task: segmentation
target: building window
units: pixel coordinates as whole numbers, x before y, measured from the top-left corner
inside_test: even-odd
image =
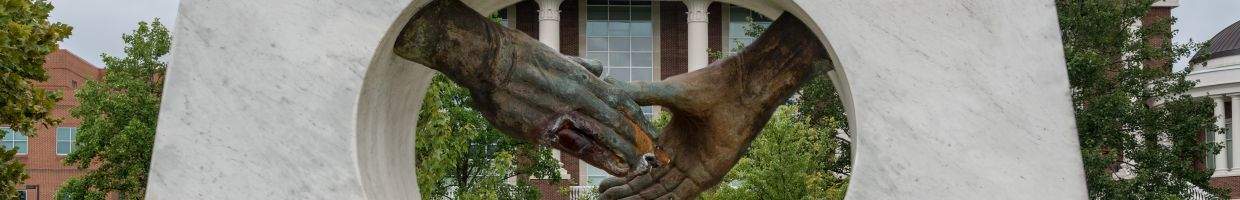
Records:
[[[603,76],[622,81],[652,81],[656,80],[654,68],[654,49],[656,45],[654,41],[654,31],[652,5],[651,1],[622,1],[588,0],[586,4],[585,42],[586,48],[585,57],[603,62],[605,70]],[[590,185],[597,185],[603,180],[611,176],[604,171],[582,162],[584,182]],[[651,117],[654,111],[652,107],[643,107],[642,112]]]
[[[1232,125],[1231,120],[1227,120],[1225,127],[1223,127],[1224,131],[1225,142],[1224,151],[1228,153],[1221,153],[1218,155],[1226,155],[1227,169],[1236,168],[1237,164],[1234,160],[1236,156],[1232,154],[1234,146],[1233,141],[1233,130],[1231,130]]]
[[[57,155],[68,155],[73,149],[73,145],[76,134],[76,127],[58,127],[56,133],[56,151]]]
[[[604,62],[605,70],[604,75],[618,80],[629,81],[654,81],[653,27],[650,1],[596,1],[592,0],[587,3],[586,42],[587,48],[586,57]]]
[[[729,55],[734,54],[753,42],[756,38],[747,34],[752,30],[750,21],[754,22],[752,25],[760,26],[763,31],[772,24],[772,20],[756,12],[739,6],[732,5],[728,7],[728,29],[727,42],[724,48],[726,49]]]
[[[17,200],[27,200],[27,192],[24,190],[18,190]]]
[[[26,154],[28,150],[28,138],[24,135],[7,127],[1,129],[5,132],[3,139],[0,141],[6,149],[17,149],[17,154]]]
[[[604,180],[608,178],[613,177],[605,171],[601,169],[592,166],[583,162],[585,169],[583,175],[585,178],[586,183],[590,186],[597,186]]]
[[[1211,154],[1206,157],[1205,162],[1206,168],[1211,170],[1216,169],[1216,165],[1215,160],[1216,156],[1222,156],[1219,154],[1225,154],[1223,153],[1225,152],[1221,151],[1217,154]],[[1205,138],[1209,143],[1213,143],[1217,142],[1215,137],[1211,134],[1206,134]]]

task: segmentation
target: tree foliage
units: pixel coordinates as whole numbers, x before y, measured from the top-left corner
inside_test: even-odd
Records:
[[[1219,145],[1202,139],[1220,133],[1214,124],[1213,103],[1208,99],[1191,97],[1185,94],[1196,83],[1185,79],[1190,70],[1172,72],[1169,64],[1186,57],[1190,51],[1201,48],[1200,43],[1172,44],[1169,39],[1176,33],[1170,28],[1174,18],[1132,28],[1150,10],[1153,0],[1057,0],[1056,4],[1064,45],[1074,108],[1090,198],[1095,199],[1188,199],[1196,187],[1226,199],[1225,190],[1210,187],[1208,181],[1213,170],[1201,168],[1196,162],[1219,150]]]
[[[59,49],[58,43],[70,35],[72,28],[65,24],[49,22],[47,19],[53,6],[45,0],[0,0],[0,122],[18,133],[33,136],[36,124],[50,128],[61,121],[51,116],[51,112],[60,98],[60,94],[34,87],[33,83],[37,81],[46,81],[48,76],[42,67],[46,55]],[[0,150],[0,185],[17,186],[28,177],[24,171],[24,165],[15,159],[16,149]],[[0,187],[0,199],[17,199],[17,187]]]
[[[830,78],[824,74],[814,76],[798,93],[794,102],[799,113],[798,117],[805,122],[820,129],[819,131],[831,132],[830,142],[837,143],[831,151],[836,153],[837,157],[828,162],[823,160],[822,166],[825,170],[846,176],[851,175],[851,142],[848,128],[848,124],[843,103]]]
[[[58,42],[69,36],[72,28],[62,23],[52,23],[47,20],[48,15],[53,8],[48,2],[41,0],[4,0],[0,2],[3,7],[0,11],[0,43],[0,88],[0,99],[3,103],[0,109],[0,122],[17,131],[24,133],[33,133],[36,124],[47,126],[55,125],[59,120],[54,119],[49,115],[59,98],[58,94],[33,87],[33,81],[47,81],[48,76],[42,67],[46,55],[58,49]]]
[[[510,138],[492,127],[478,111],[472,109],[469,91],[441,75],[436,75],[429,88],[419,115],[418,128],[416,132],[416,154],[419,189],[426,199],[538,199],[540,194],[537,189],[529,185],[527,176],[544,177],[551,179],[560,179],[559,163],[552,155],[549,147],[539,146],[523,141]]]
[[[713,190],[702,195],[702,199],[843,199],[848,180],[845,174],[836,173],[828,167],[840,161],[836,150],[841,143],[836,142],[831,126],[818,126],[810,123],[797,112],[798,108],[794,105],[786,105],[779,108],[745,154],[733,169],[724,177],[724,181]]]
[[[57,194],[59,198],[82,199],[95,199],[113,191],[125,199],[142,199],[145,193],[163,84],[167,64],[160,59],[169,52],[171,38],[167,29],[157,18],[152,23],[140,22],[132,33],[123,35],[125,58],[102,54],[107,71],[100,81],[89,81],[75,93],[81,105],[72,110],[72,115],[82,120],[75,139],[73,151],[65,157],[64,163],[88,171],[82,176],[70,179]]]

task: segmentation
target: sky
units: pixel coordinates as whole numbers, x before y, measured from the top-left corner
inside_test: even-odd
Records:
[[[151,21],[158,17],[165,26],[173,28],[180,0],[50,0],[54,7],[49,20],[67,24],[73,27],[72,35],[61,43],[60,48],[67,49],[98,67],[103,68],[103,63],[100,54],[105,53],[114,56],[124,56],[123,49],[124,45],[121,39],[122,34],[126,34],[132,32],[140,21]]]
[[[1172,15],[1178,19],[1174,25],[1178,32],[1173,41],[1179,43],[1184,43],[1189,41],[1200,42],[1210,39],[1217,33],[1228,26],[1240,20],[1240,0],[1180,0],[1180,6],[1172,10]],[[1175,66],[1175,70],[1182,70],[1187,66],[1186,62],[1178,62]]]
[[[50,0],[55,7],[51,16],[52,20],[68,24],[74,27],[73,34],[61,44],[61,48],[67,49],[102,69],[101,53],[123,57],[123,43],[120,38],[122,34],[128,33],[134,29],[139,21],[148,21],[158,18],[168,27],[174,27],[179,0]],[[1180,7],[1173,10],[1173,15],[1179,19],[1174,27],[1180,31],[1173,41],[1182,43],[1190,40],[1199,42],[1210,39],[1217,32],[1240,19],[1240,0],[1180,0]],[[1182,62],[1175,65],[1177,70],[1185,68],[1186,64]]]

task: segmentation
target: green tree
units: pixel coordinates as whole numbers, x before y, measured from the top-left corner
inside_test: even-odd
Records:
[[[160,59],[169,52],[171,38],[168,31],[157,18],[152,23],[140,22],[132,33],[123,35],[125,58],[102,54],[107,71],[100,81],[89,81],[75,93],[81,104],[72,110],[72,115],[82,120],[75,139],[73,151],[65,157],[64,163],[87,171],[84,175],[69,180],[57,193],[58,199],[102,199],[106,193],[114,192],[124,199],[142,199],[145,193],[163,84],[167,64]]]
[[[426,199],[539,199],[539,191],[530,185],[528,176],[545,177],[552,179],[561,179],[558,172],[559,162],[553,158],[549,148],[510,138],[493,128],[478,111],[472,109],[469,91],[441,75],[436,75],[429,88],[419,115],[418,128],[416,132],[416,154],[419,189]],[[515,183],[508,181],[515,178]]]
[[[848,124],[843,103],[830,78],[824,74],[815,75],[797,94],[794,102],[799,113],[798,117],[813,126],[819,127],[821,131],[831,132],[830,142],[837,143],[831,151],[837,156],[829,161],[822,159],[820,165],[824,170],[847,176],[851,174],[851,142],[848,128]]]
[[[746,153],[732,170],[725,176],[722,184],[702,195],[702,199],[842,199],[847,186],[847,175],[835,172],[827,167],[841,161],[836,150],[840,144],[834,138],[833,126],[819,126],[811,124],[799,115],[797,106],[793,105],[780,106]]]
[[[58,49],[58,43],[70,35],[72,28],[65,24],[49,22],[47,19],[53,6],[45,0],[0,0],[0,124],[7,126],[18,133],[33,136],[35,126],[40,124],[47,128],[61,122],[50,115],[60,97],[59,93],[48,91],[33,87],[35,81],[46,81],[48,76],[42,67],[46,55]],[[24,171],[24,165],[15,159],[16,149],[6,149],[0,152],[0,185],[17,186],[28,177]],[[17,199],[17,187],[0,187],[0,199]],[[11,133],[6,131],[0,135]]]
[[[1219,134],[1219,130],[1214,124],[1213,103],[1207,99],[1191,97],[1185,94],[1196,83],[1185,79],[1190,70],[1172,72],[1170,64],[1189,55],[1190,51],[1202,48],[1201,44],[1174,44],[1160,38],[1172,38],[1175,32],[1170,28],[1175,19],[1167,19],[1135,28],[1131,26],[1150,10],[1153,0],[1056,0],[1058,12],[1081,148],[1090,199],[1187,199],[1195,186],[1225,199],[1227,191],[1209,186],[1210,170],[1201,168],[1194,163],[1219,150],[1219,145],[1204,140],[1201,134]]]

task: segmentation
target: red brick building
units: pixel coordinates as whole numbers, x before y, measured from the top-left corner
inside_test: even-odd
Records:
[[[723,3],[697,0],[677,1],[576,0],[529,0],[512,5],[493,14],[506,26],[517,29],[548,44],[552,44],[564,54],[594,59],[603,62],[606,68],[604,75],[620,80],[657,80],[684,73],[704,66],[690,67],[693,55],[706,61],[706,49],[695,54],[690,46],[693,41],[704,42],[710,52],[735,52],[738,44],[748,44],[754,38],[745,35],[745,27],[751,18],[759,25],[769,25],[772,19],[742,7]],[[566,179],[554,184],[548,180],[535,180],[543,195],[543,199],[570,199],[564,191],[575,190],[587,190],[609,176],[604,172],[568,155],[560,155],[564,171],[561,175]],[[558,35],[558,41],[540,37],[540,24],[548,20],[558,23]],[[694,22],[705,26],[706,33],[688,31]],[[648,113],[653,113],[653,108],[643,108]],[[558,15],[541,15],[558,12]]]
[[[37,126],[36,134],[32,137],[26,137],[19,134],[6,134],[3,140],[3,145],[10,148],[15,147],[19,148],[17,158],[26,165],[26,172],[31,177],[24,182],[25,199],[34,200],[51,200],[59,187],[66,179],[82,173],[74,167],[62,165],[62,158],[73,150],[72,145],[77,127],[81,124],[81,120],[71,117],[70,110],[80,104],[74,96],[74,92],[88,80],[96,80],[102,76],[104,70],[95,67],[71,52],[62,49],[47,55],[46,61],[43,66],[49,76],[48,81],[37,83],[36,87],[62,93],[63,99],[57,103],[52,115],[64,121],[56,127],[47,127]],[[2,128],[7,132],[12,129]]]

